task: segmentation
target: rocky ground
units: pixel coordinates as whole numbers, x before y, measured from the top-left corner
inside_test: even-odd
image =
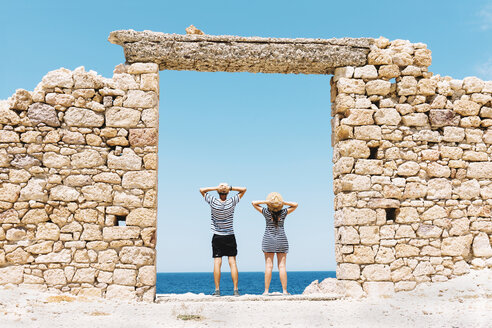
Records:
[[[492,269],[473,271],[469,274],[446,282],[429,285],[421,284],[414,291],[397,293],[393,298],[373,298],[328,300],[320,295],[283,297],[242,296],[237,298],[230,297],[216,298],[190,294],[161,296],[158,303],[118,302],[113,300],[93,299],[55,292],[35,290],[24,287],[3,286],[0,290],[0,324],[1,328],[20,327],[52,328],[65,327],[144,328],[159,327],[371,327],[490,327],[492,320]]]

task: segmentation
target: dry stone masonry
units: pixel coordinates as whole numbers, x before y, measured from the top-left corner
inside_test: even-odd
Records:
[[[392,295],[395,291],[412,290],[418,283],[443,281],[468,272],[471,268],[492,267],[492,219],[492,84],[473,77],[458,80],[429,73],[432,52],[423,44],[403,40],[371,39],[281,39],[199,35],[174,35],[142,31],[113,31],[108,40],[123,47],[127,63],[116,67],[112,80],[80,67],[73,71],[61,69],[48,73],[34,91],[18,90],[9,100],[0,102],[0,283],[43,285],[80,294],[153,301],[155,294],[155,254],[159,69],[240,72],[333,74],[331,81],[335,208],[337,283],[349,296],[372,295]]]
[[[0,102],[0,253],[0,283],[44,285],[77,294],[146,300],[153,301],[155,293],[155,246],[156,218],[158,103],[159,90],[158,65],[153,63],[135,63],[131,65],[117,65],[112,79],[103,78],[92,71],[86,72],[82,66],[72,71],[63,68],[48,73],[33,92],[19,89],[9,100]]]
[[[334,154],[334,181],[337,278],[343,280],[348,293],[390,295],[395,291],[412,290],[420,282],[440,282],[468,272],[471,268],[492,267],[492,249],[490,245],[492,230],[491,210],[492,202],[492,82],[485,82],[473,77],[458,80],[433,74],[427,70],[431,63],[431,51],[422,43],[413,44],[408,41],[379,38],[375,41],[364,66],[337,68],[332,79],[332,119]]]

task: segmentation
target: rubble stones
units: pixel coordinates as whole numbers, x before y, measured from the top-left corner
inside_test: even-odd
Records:
[[[56,127],[60,126],[60,122],[58,118],[56,113],[55,108],[49,105],[41,103],[35,103],[30,105],[27,111],[27,114],[31,122],[36,125],[42,123],[43,123],[49,126]]]

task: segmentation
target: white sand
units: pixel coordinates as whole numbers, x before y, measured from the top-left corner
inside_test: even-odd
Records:
[[[480,270],[447,282],[428,285],[420,285],[416,290],[406,293],[398,293],[395,297],[387,299],[337,300],[300,300],[293,297],[288,299],[271,297],[264,300],[257,296],[252,296],[213,298],[191,294],[179,295],[170,295],[160,298],[160,303],[151,304],[93,299],[75,298],[70,302],[46,302],[51,295],[62,295],[51,292],[43,292],[20,287],[8,287],[0,288],[0,327],[34,327],[38,328],[73,327],[135,328],[174,327],[347,327],[409,327],[413,328],[430,327],[492,327],[492,270]],[[178,319],[178,315],[193,315],[201,317],[199,321]]]

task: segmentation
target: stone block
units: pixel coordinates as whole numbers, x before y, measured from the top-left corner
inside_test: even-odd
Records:
[[[83,227],[84,229],[80,237],[81,240],[90,241],[98,240],[102,240],[103,235],[102,237],[101,227],[97,224],[84,224]]]
[[[158,103],[158,98],[156,93],[152,91],[133,90],[129,90],[123,102],[123,107],[138,108],[150,108],[156,106]]]
[[[371,177],[354,174],[347,174],[341,178],[341,186],[343,191],[361,191],[370,190],[371,188],[371,182],[370,178]]]
[[[20,142],[19,136],[16,132],[7,130],[0,130],[0,143],[16,143]]]
[[[378,73],[376,67],[373,65],[367,65],[360,67],[356,67],[354,71],[354,78],[359,79],[357,78],[368,79],[375,79],[378,77]]]
[[[420,224],[418,229],[417,230],[417,235],[421,238],[438,238],[441,236],[443,229],[439,227],[432,225],[424,224]]]
[[[60,269],[48,269],[43,272],[43,275],[44,279],[48,285],[65,285],[67,282],[64,270]]]
[[[127,264],[133,264],[138,266],[147,265],[154,265],[155,257],[155,253],[153,249],[145,247],[126,246],[121,249],[120,254],[120,262]]]
[[[365,85],[364,81],[360,79],[340,78],[337,82],[337,88],[339,93],[354,94],[365,94]]]
[[[397,170],[398,175],[403,176],[412,176],[416,175],[419,171],[420,169],[420,165],[417,163],[412,161],[408,161],[398,166],[398,172]]]
[[[460,199],[471,199],[476,198],[480,196],[480,189],[481,191],[480,185],[478,181],[473,179],[474,180],[469,180],[461,183],[459,187],[455,189],[455,191],[458,195]]]
[[[56,224],[49,222],[44,222],[46,223],[42,223],[38,224],[36,232],[36,239],[41,240],[51,240],[55,241],[59,240],[60,236],[60,229]]]
[[[365,159],[358,159],[355,165],[355,172],[356,174],[367,175],[378,175],[383,173],[383,161],[381,160]]]
[[[74,188],[62,185],[57,185],[50,190],[50,200],[54,200],[54,201],[58,200],[67,202],[76,201],[80,195],[80,193]]]
[[[349,125],[353,126],[362,125],[369,125],[374,123],[373,117],[374,111],[375,110],[369,109],[351,109],[347,110],[347,117],[341,120],[341,124]]]
[[[418,127],[427,126],[428,124],[428,116],[424,113],[414,113],[410,114],[407,114],[402,117],[403,123],[405,126],[413,127],[411,126]]]
[[[391,282],[375,282],[369,281],[371,282],[364,282],[363,285],[363,289],[367,296],[373,298],[383,298],[392,297],[394,294],[394,284]]]
[[[372,264],[364,267],[362,271],[362,277],[366,279],[364,280],[371,281],[387,281],[391,280],[391,271],[389,265],[379,264]]]
[[[345,140],[339,142],[336,146],[341,157],[365,158],[368,158],[370,154],[370,150],[365,141],[359,140]]]
[[[95,183],[94,185],[82,187],[81,191],[85,199],[89,201],[105,202],[107,203],[111,202],[113,198],[112,193],[113,189],[111,185],[103,183]]]
[[[116,127],[129,128],[136,127],[140,120],[141,112],[137,110],[129,108],[117,107],[112,107],[107,110],[105,114],[106,120],[106,126],[111,127]]]
[[[50,168],[69,168],[70,162],[70,158],[67,156],[60,155],[56,153],[52,152],[47,152],[43,154],[43,165]]]
[[[381,127],[374,125],[369,125],[367,126],[356,126],[354,129],[355,138],[361,140],[381,140],[382,138]]]
[[[120,155],[116,155],[112,151],[108,156],[108,167],[111,169],[119,169],[123,170],[132,171],[132,170],[137,171],[141,169],[142,163],[142,158],[136,154],[131,148],[124,148]]]
[[[145,189],[154,188],[157,183],[157,176],[156,171],[131,171],[133,172],[128,172],[123,175],[122,184],[123,187],[129,189],[136,188]]]
[[[426,171],[429,176],[430,177],[447,178],[451,176],[451,171],[449,167],[444,165],[441,165],[435,162],[433,162],[429,164],[428,163]]]
[[[104,116],[101,114],[89,109],[73,107],[70,107],[65,113],[64,119],[65,123],[69,126],[82,127],[89,127],[87,128],[95,127],[99,127],[103,126],[104,122]]]
[[[103,165],[105,164],[105,160],[101,154],[97,151],[92,149],[86,149],[71,156],[71,163],[74,168],[91,168]]]
[[[383,80],[374,80],[366,83],[366,91],[368,95],[380,95],[384,96],[390,93],[391,89],[391,82]]]
[[[488,179],[492,178],[492,162],[476,162],[474,163],[470,163],[467,170],[467,177],[469,178],[482,179]]]
[[[155,227],[157,223],[157,213],[155,209],[139,208],[132,210],[126,219],[126,224],[130,226],[151,227]]]
[[[130,145],[134,147],[149,146],[153,146],[157,145],[158,139],[158,133],[157,129],[153,128],[147,128],[143,129],[130,129],[129,139]]]
[[[44,255],[40,255],[35,258],[35,263],[69,263],[71,260],[71,252],[69,249],[65,249],[61,251],[56,253],[51,253]]]
[[[453,108],[455,112],[463,116],[475,116],[479,114],[480,110],[480,106],[479,104],[469,100],[465,100],[459,99],[461,100],[456,100],[453,104]]]
[[[354,227],[350,226],[342,226],[338,228],[337,232],[337,242],[338,242],[344,245],[351,244],[358,244],[360,243],[360,239],[359,235],[357,231]]]
[[[7,266],[9,267],[0,268],[0,285],[11,284],[21,284],[23,281],[23,276],[24,270],[23,266]]]
[[[136,227],[126,226],[116,226],[112,227],[104,227],[103,230],[103,239],[106,241],[119,240],[136,239],[139,237],[140,233],[140,228]]]
[[[429,121],[432,127],[436,127],[455,126],[459,124],[459,117],[457,116],[456,115],[454,111],[447,109],[431,109],[429,112]]]
[[[465,257],[469,255],[471,250],[471,245],[473,238],[471,234],[463,236],[442,238],[441,249],[442,255],[447,256],[461,256]]]
[[[136,271],[131,269],[118,269],[118,268],[114,270],[113,277],[113,282],[116,284],[122,285],[133,286],[136,284]]]
[[[360,242],[361,244],[366,245],[370,245],[379,244],[380,237],[379,232],[379,227],[377,226],[360,226],[359,228]]]
[[[127,72],[130,74],[135,74],[154,73],[158,73],[159,69],[158,64],[154,63],[133,63],[128,67]]]
[[[417,256],[419,255],[419,248],[417,247],[405,244],[398,244],[395,246],[396,256],[398,258],[402,258]]]
[[[489,236],[485,233],[481,232],[473,238],[473,255],[479,257],[491,257],[492,255],[492,248],[490,244]]]
[[[353,253],[348,255],[344,257],[344,262],[360,264],[369,264],[374,263],[375,256],[374,252],[372,248],[368,246],[354,246],[354,251]]]
[[[430,199],[450,199],[452,195],[452,186],[451,182],[447,179],[443,178],[433,178],[435,179],[430,179],[428,183],[427,194],[427,198]]]
[[[125,300],[136,300],[136,295],[135,288],[130,286],[126,286],[116,285],[113,284],[108,286],[106,293],[106,298],[108,299]]]
[[[401,121],[401,116],[395,108],[379,108],[381,109],[377,109],[374,115],[374,118],[377,124],[382,125],[398,125]]]
[[[337,279],[356,280],[360,278],[360,267],[358,264],[346,263],[338,263],[336,271],[336,275]]]
[[[93,268],[78,268],[75,272],[75,273],[72,279],[72,282],[79,283],[86,283],[93,284],[95,280],[95,274],[96,270]]]
[[[21,187],[15,184],[9,183],[3,183],[2,187],[0,189],[0,201],[10,202],[12,203],[16,202],[19,197],[20,193]]]
[[[72,73],[69,69],[61,68],[56,70],[48,72],[42,79],[42,85],[43,89],[52,89],[57,87],[64,88],[71,88],[74,84],[72,76]]]
[[[138,273],[138,283],[149,286],[154,286],[156,283],[156,270],[155,266],[151,265],[153,266],[143,266],[139,268]]]

